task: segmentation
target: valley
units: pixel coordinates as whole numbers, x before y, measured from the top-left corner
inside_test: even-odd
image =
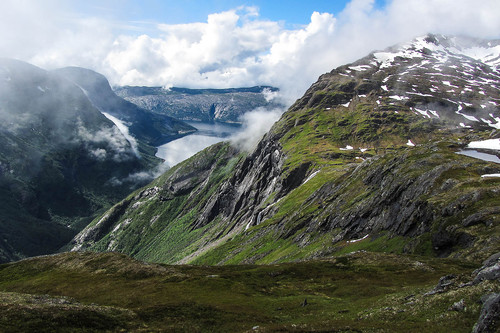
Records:
[[[0,329],[8,331],[88,331],[277,332],[494,332],[500,328],[500,195],[500,41],[430,34],[378,51],[322,74],[250,150],[229,139],[242,128],[231,125],[247,111],[230,112],[235,104],[224,105],[222,94],[236,101],[244,94],[258,94],[258,104],[274,91],[268,86],[225,90],[146,87],[117,88],[118,98],[98,73],[72,69],[60,71],[72,80],[73,98],[89,109],[84,133],[80,150],[90,152],[94,159],[109,157],[110,168],[92,169],[96,164],[86,161],[85,179],[101,185],[112,179],[123,191],[92,212],[60,249],[7,257],[6,261],[21,260],[0,265]],[[111,148],[94,139],[103,127],[113,130],[122,146]],[[71,172],[61,171],[55,182],[42,182],[50,195],[66,194],[52,189]],[[68,160],[78,167],[81,162],[61,158],[56,150],[53,168]],[[174,113],[167,113],[173,95],[181,101]],[[53,216],[65,203],[56,201],[46,212]],[[54,88],[31,82],[31,93]],[[105,104],[111,100],[119,101],[129,112]],[[2,177],[9,178],[15,168],[2,169]],[[9,140],[17,129],[8,128],[3,131]],[[122,168],[128,171],[117,175],[104,172]],[[124,153],[135,165],[121,164]],[[208,94],[206,101],[193,107],[194,101]],[[158,172],[159,157],[168,170]],[[100,83],[98,90],[81,77]],[[131,186],[126,180],[132,178],[142,180]],[[75,158],[81,156],[72,150],[64,152]],[[42,173],[51,181],[51,169]],[[119,119],[112,122],[102,112]],[[136,139],[139,157],[132,148]]]

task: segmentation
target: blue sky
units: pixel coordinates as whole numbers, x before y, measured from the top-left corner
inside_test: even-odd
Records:
[[[287,101],[293,102],[322,74],[342,65],[352,62],[374,51],[430,33],[459,34],[482,38],[500,38],[500,0],[289,0],[285,1],[245,0],[175,0],[0,0],[0,56],[20,59],[46,69],[74,66],[89,68],[105,75],[113,85],[178,86],[194,88],[214,88],[271,85],[280,88]]]
[[[290,28],[295,26],[308,24],[313,11],[331,13],[335,15],[342,11],[349,2],[348,0],[261,0],[246,1],[230,0],[186,0],[182,1],[168,0],[88,0],[84,1],[76,1],[74,9],[83,16],[98,16],[117,21],[133,23],[146,28],[148,24],[164,23],[173,24],[204,22],[209,14],[226,11],[243,6],[258,7],[261,19],[281,22]],[[380,8],[384,6],[386,0],[375,0],[375,7]]]

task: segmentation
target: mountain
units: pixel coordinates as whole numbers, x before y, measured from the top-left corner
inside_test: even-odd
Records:
[[[110,207],[133,189],[146,183],[138,177],[160,163],[154,156],[154,148],[139,140],[132,142],[126,138],[114,124],[93,106],[91,102],[80,88],[60,76],[23,62],[10,59],[0,59],[0,171],[0,263],[25,257],[55,252],[91,221],[99,211]]]
[[[72,241],[72,250],[118,251],[142,260],[169,263],[221,264],[252,263],[262,264],[319,258],[362,250],[461,258],[477,262],[500,250],[499,236],[500,203],[498,199],[500,164],[464,155],[478,152],[463,151],[469,143],[482,142],[498,147],[500,135],[500,41],[477,40],[463,37],[428,35],[368,56],[323,75],[307,91],[282,117],[251,153],[239,151],[228,143],[217,144],[172,168],[149,185],[135,192],[94,221]],[[498,150],[489,150],[490,157],[498,156]]]
[[[165,114],[182,120],[189,121],[237,123],[241,122],[240,117],[245,113],[260,107],[271,108],[283,108],[283,105],[273,99],[279,90],[277,88],[265,86],[260,86],[245,88],[213,89],[193,89],[173,87],[167,89],[160,87],[144,87],[126,86],[114,88],[117,95],[143,108],[159,114]]]
[[[117,118],[122,122],[129,125],[128,128],[132,136],[153,146],[158,146],[178,138],[196,131],[195,128],[181,121],[165,115],[152,113],[144,109],[117,96],[112,90],[106,78],[100,74],[88,69],[76,67],[67,67],[53,71],[53,72],[73,82],[77,85],[82,88],[95,107],[102,112]]]

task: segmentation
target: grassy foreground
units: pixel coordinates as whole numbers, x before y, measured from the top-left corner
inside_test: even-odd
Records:
[[[477,302],[485,292],[500,290],[498,284],[486,282],[473,287],[460,288],[454,287],[444,293],[425,296],[443,275],[455,274],[460,282],[470,281],[470,274],[479,264],[442,259],[367,252],[362,251],[324,260],[259,266],[253,265],[221,266],[173,266],[141,263],[122,254],[110,253],[67,253],[29,259],[0,266],[0,332],[82,332],[122,332],[160,332],[164,331],[195,332],[396,332],[469,332],[479,316],[481,305]],[[463,298],[466,305],[465,311],[450,311],[449,307]]]

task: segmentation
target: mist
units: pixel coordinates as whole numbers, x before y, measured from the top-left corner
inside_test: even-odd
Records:
[[[242,125],[242,129],[230,138],[231,143],[238,148],[250,152],[255,148],[258,142],[262,139],[263,135],[267,133],[285,110],[277,108],[277,109],[268,110],[264,108],[258,108],[245,114],[241,117]]]

